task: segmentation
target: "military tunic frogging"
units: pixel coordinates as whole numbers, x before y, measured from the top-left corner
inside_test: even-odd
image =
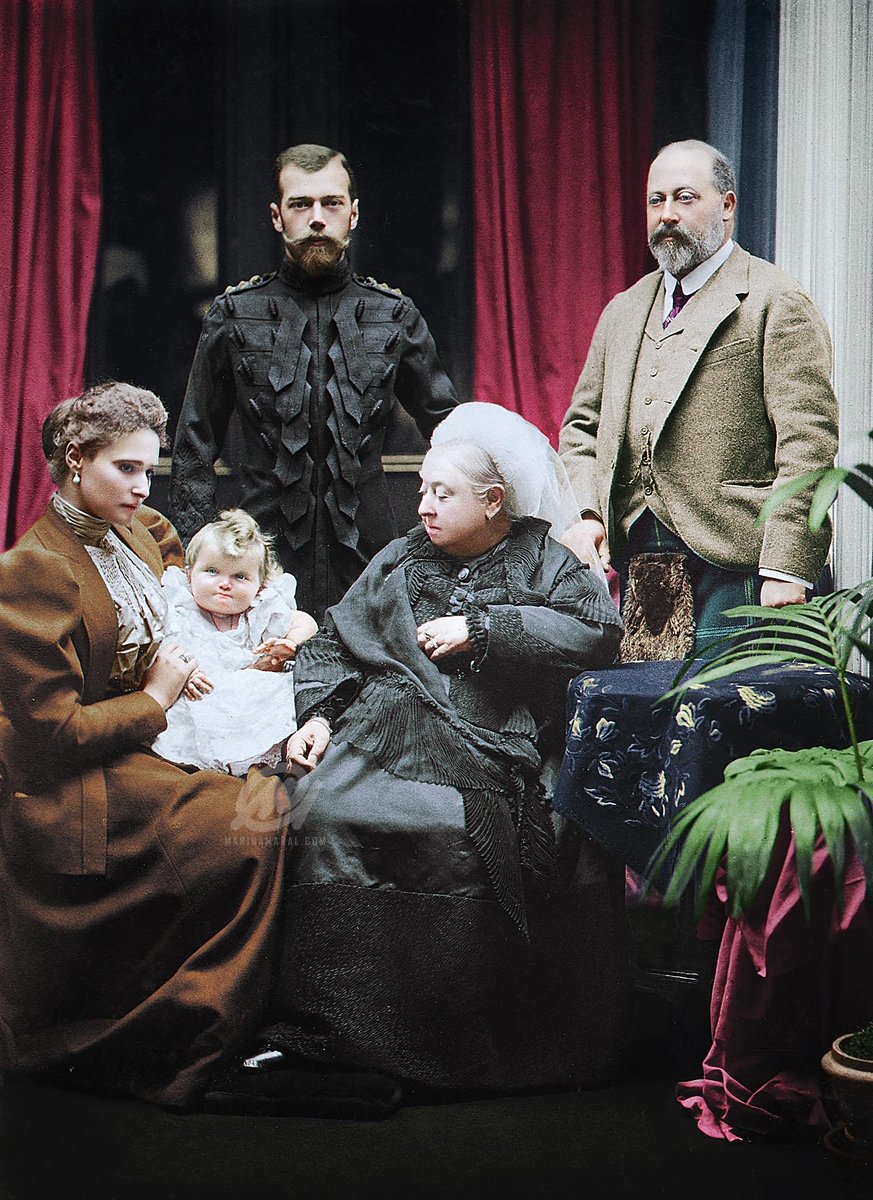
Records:
[[[381,457],[386,427],[398,400],[408,410],[425,438],[456,404],[455,392],[440,363],[425,322],[410,299],[382,285],[352,275],[345,260],[333,274],[310,277],[285,258],[277,273],[230,290],[214,302],[206,317],[190,377],[174,449],[171,501],[175,522],[185,538],[216,516],[214,462],[222,448],[231,414],[237,412],[244,436],[240,504],[266,529],[277,534],[276,548],[284,567],[297,576],[300,607],[320,620],[326,607],[339,599],[373,555],[396,535]]]

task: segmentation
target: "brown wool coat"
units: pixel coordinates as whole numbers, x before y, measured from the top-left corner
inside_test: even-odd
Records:
[[[51,506],[0,563],[0,746],[13,793],[0,809],[0,831],[11,859],[63,874],[103,874],[106,866],[107,799],[103,763],[107,758],[138,745],[148,745],[167,725],[162,706],[141,691],[105,700],[119,627],[113,602],[85,547]],[[115,529],[159,577],[163,570],[159,546],[140,521],[131,530]]]
[[[780,507],[762,528],[755,525],[763,503],[774,488],[810,470],[832,465],[837,448],[839,408],[830,383],[831,349],[828,329],[811,299],[791,277],[736,246],[726,262],[693,298],[665,334],[675,367],[673,394],[652,410],[652,472],[656,489],[649,506],[698,554],[717,565],[750,571],[762,566],[817,580],[830,546],[830,525],[813,535],[805,525],[809,493]],[[614,549],[621,548],[613,509],[616,465],[624,439],[636,364],[651,308],[662,287],[663,273],[656,270],[613,299],[602,314],[563,425],[560,449],[582,507],[602,514]]]
[[[195,1100],[217,1066],[252,1034],[268,1000],[281,900],[284,857],[281,823],[271,820],[288,806],[275,780],[253,771],[246,783],[215,772],[187,770],[151,754],[147,745],[167,724],[162,707],[145,693],[106,696],[118,629],[113,601],[82,544],[51,507],[11,551],[0,556],[0,759],[5,779],[0,806],[0,1070],[61,1074],[65,1082],[122,1091],[159,1102],[186,1105]],[[179,541],[169,524],[149,512],[129,530],[116,531],[160,575],[162,558],[178,561]],[[270,836],[253,836],[246,816],[254,810]]]

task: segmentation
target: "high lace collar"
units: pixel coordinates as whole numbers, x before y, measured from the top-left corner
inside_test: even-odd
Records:
[[[84,543],[95,546],[107,546],[106,540],[110,527],[109,522],[98,518],[80,509],[73,505],[56,492],[52,497],[52,504],[55,510]]]
[[[339,290],[347,285],[351,277],[351,266],[346,253],[330,271],[317,275],[312,275],[305,272],[294,262],[286,256],[283,259],[278,272],[279,277],[289,286],[315,296],[328,294]]]

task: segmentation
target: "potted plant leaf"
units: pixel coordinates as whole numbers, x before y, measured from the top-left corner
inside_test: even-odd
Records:
[[[873,664],[873,579],[854,587],[779,609],[748,605],[730,610],[728,616],[752,618],[755,625],[738,629],[683,666],[669,695],[676,697],[697,686],[767,664],[800,663],[832,670],[845,715],[849,744],[845,749],[759,750],[728,765],[723,782],[688,805],[673,822],[672,829],[649,865],[649,878],[669,876],[664,902],[674,905],[692,882],[696,885],[698,913],[718,881],[727,896],[728,912],[738,920],[749,914],[773,867],[776,848],[791,845],[804,914],[810,918],[813,871],[825,848],[833,873],[833,894],[842,912],[847,862],[853,861],[855,889],[865,881],[868,904],[873,878],[873,741],[859,741],[848,685],[850,663],[858,658]],[[858,1034],[839,1037],[822,1062],[828,1074],[846,1076],[847,1098],[838,1102],[857,1157],[873,1157],[873,1061],[865,1062]],[[845,483],[873,508],[873,466],[814,471],[775,493],[764,507],[763,521],[775,507],[806,487],[815,486],[808,520],[813,529],[820,527],[840,486]]]
[[[850,745],[847,749],[759,750],[728,765],[724,781],[682,810],[648,870],[652,878],[670,865],[670,879],[664,902],[674,904],[693,880],[698,884],[698,907],[702,907],[712,889],[719,866],[726,862],[726,886],[734,917],[746,912],[764,882],[786,808],[794,834],[799,886],[807,913],[813,852],[819,836],[823,837],[834,865],[839,896],[850,837],[870,883],[873,879],[873,811],[869,790],[873,785],[873,742],[859,742],[847,682],[850,658],[855,649],[872,662],[873,579],[861,586],[778,609],[749,605],[730,609],[727,615],[756,618],[758,624],[723,637],[697,671],[700,660],[690,658],[678,676],[669,697],[753,667],[794,662],[833,669],[845,713]]]

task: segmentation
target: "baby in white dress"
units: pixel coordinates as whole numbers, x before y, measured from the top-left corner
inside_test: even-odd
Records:
[[[275,766],[281,759],[285,740],[296,729],[292,665],[298,646],[318,630],[315,620],[295,608],[296,579],[282,571],[272,552],[270,542],[247,512],[230,509],[193,536],[186,552],[186,571],[170,566],[162,577],[168,606],[167,635],[195,655],[198,663],[178,701],[167,711],[168,727],[153,743],[154,752],[174,762],[243,775],[253,763]]]

